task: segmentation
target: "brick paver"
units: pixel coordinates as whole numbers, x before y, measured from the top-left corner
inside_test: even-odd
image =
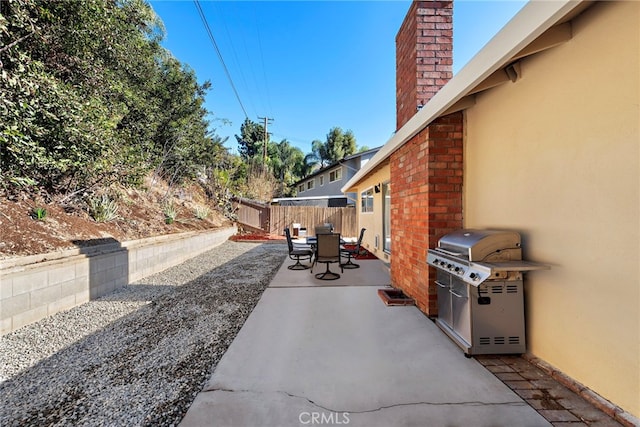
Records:
[[[587,400],[556,380],[550,375],[527,360],[519,356],[491,355],[476,356],[476,360],[514,391],[533,408],[537,411],[555,427],[579,427],[583,426],[594,427],[618,427],[631,425],[625,422],[620,423],[609,414],[613,410],[606,408],[606,412],[595,406],[592,401]]]
[[[537,411],[549,421],[552,422],[574,422],[581,421],[577,417],[567,410],[563,409],[559,410],[549,410],[543,409]]]

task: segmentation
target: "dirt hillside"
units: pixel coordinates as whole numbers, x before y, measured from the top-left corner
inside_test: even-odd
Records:
[[[0,198],[0,260],[17,256],[38,254],[96,244],[111,240],[125,241],[167,234],[218,228],[231,225],[206,199],[201,189],[194,187],[177,191],[173,196],[167,197],[167,188],[160,183],[152,183],[149,179],[145,190],[121,189],[117,191],[117,219],[107,222],[97,222],[89,214],[85,205],[78,203],[71,205],[67,203],[37,201],[23,197],[12,200]],[[166,223],[163,208],[170,201],[178,212],[175,221],[170,224]],[[34,208],[46,208],[46,217],[42,220],[33,219]],[[209,209],[209,215],[203,219],[196,218],[195,212],[196,208],[203,209],[206,205]]]

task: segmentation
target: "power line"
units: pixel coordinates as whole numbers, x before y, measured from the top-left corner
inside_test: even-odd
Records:
[[[313,142],[305,138],[302,138],[294,136],[286,135],[274,132],[271,135],[278,137],[282,139],[285,139],[291,143],[298,145],[310,146]]]
[[[270,99],[269,86],[267,81],[267,77],[265,64],[263,50],[261,40],[260,27],[257,22],[256,8],[253,8],[254,22],[256,29],[257,38],[260,55],[261,62],[263,74],[265,91],[266,92],[267,104],[269,112],[271,113],[273,112]]]
[[[215,9],[217,14],[222,16],[221,23],[224,28],[227,38],[228,45],[229,45],[233,54],[232,59],[234,59],[235,67],[240,75],[241,88],[244,88],[244,93],[251,93],[244,71],[243,71],[245,67],[241,66],[241,62],[240,62],[235,44],[227,25],[227,20],[223,18],[223,13],[218,1],[213,1],[211,3]],[[257,110],[253,101],[253,97],[249,97],[249,106],[253,109],[254,113],[258,111]]]
[[[248,115],[237,91],[227,67],[213,35],[203,11],[199,2],[199,0],[194,0],[194,3],[197,9],[210,39],[214,47],[232,88],[246,118],[248,118]]]

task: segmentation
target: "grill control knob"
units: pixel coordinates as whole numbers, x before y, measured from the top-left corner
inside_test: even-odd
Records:
[[[453,265],[452,264],[448,264],[447,267],[450,271],[453,267]]]
[[[461,271],[460,267],[456,267],[455,270],[456,273],[459,273]]]
[[[476,274],[477,273],[470,273],[469,277],[473,280],[474,280],[474,281],[478,279],[478,278]]]

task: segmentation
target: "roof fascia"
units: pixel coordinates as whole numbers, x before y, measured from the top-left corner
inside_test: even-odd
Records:
[[[324,173],[335,167],[340,165],[340,163],[339,162],[335,162],[325,167],[323,167],[317,170],[311,174],[306,176],[307,177],[302,178],[293,184],[291,185],[296,186],[308,180]]]
[[[379,146],[381,147],[378,147],[361,152],[355,153],[345,157],[342,160],[341,158],[342,161],[347,160],[351,160],[349,159],[360,157],[364,155],[368,154],[372,152],[376,152],[383,146]]]
[[[347,197],[343,194],[338,194],[336,195],[313,196],[290,197],[273,198],[271,201],[274,202],[283,201],[296,200],[322,200],[336,198],[343,198]]]
[[[372,149],[345,157],[325,167],[321,168],[317,170],[313,173],[301,179],[293,184],[291,185],[296,186],[303,182],[307,181],[309,179],[328,171],[333,168],[343,164],[346,161],[354,159],[362,156],[369,153],[378,151],[382,147],[377,147]]]

